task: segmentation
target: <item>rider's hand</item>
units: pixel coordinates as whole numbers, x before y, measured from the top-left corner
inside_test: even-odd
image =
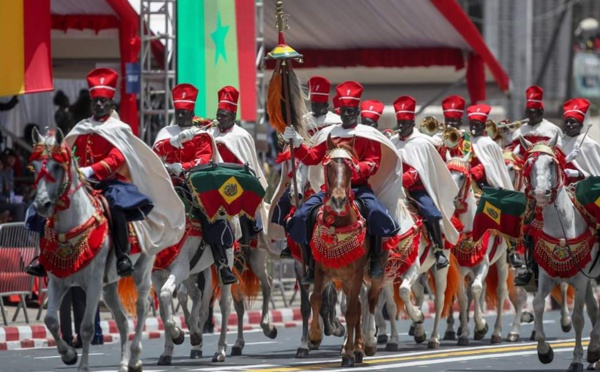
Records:
[[[579,156],[580,152],[580,147],[576,144],[573,149],[566,157],[566,162],[569,163],[576,159]]]
[[[168,172],[173,175],[175,176],[179,176],[182,173],[183,169],[181,163],[166,163],[165,166]]]
[[[298,148],[302,143],[303,142],[303,138],[297,133],[293,127],[291,127],[287,126],[285,130],[283,136],[284,139],[287,144],[292,139],[294,148]]]
[[[86,167],[79,168],[80,171],[84,176],[87,180],[90,180],[95,174],[93,170],[90,166]]]
[[[180,132],[178,136],[181,144],[182,143],[183,143],[193,139],[197,132],[198,131],[194,128],[189,128],[191,129],[187,129]]]
[[[564,171],[567,177],[572,178],[576,178],[580,176],[580,172],[578,170],[570,169],[566,168]]]

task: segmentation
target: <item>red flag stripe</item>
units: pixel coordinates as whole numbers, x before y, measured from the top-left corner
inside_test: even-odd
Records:
[[[50,0],[22,0],[24,13],[24,48],[25,92],[28,93],[48,91],[53,89],[50,34],[51,30]]]

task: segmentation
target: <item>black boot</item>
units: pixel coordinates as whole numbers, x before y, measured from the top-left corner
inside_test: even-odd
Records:
[[[515,244],[511,242],[506,242],[508,243],[507,254],[507,259],[512,268],[519,268],[524,267],[525,263],[519,256],[515,251]]]
[[[39,277],[43,277],[47,275],[45,269],[41,263],[36,264],[32,263],[37,260],[39,256],[36,256],[30,263],[27,267],[26,269],[26,273],[33,276]]]
[[[382,243],[382,236],[373,236],[371,240],[372,242],[370,252],[370,257],[369,276],[374,279],[383,278],[384,270],[381,264],[381,257],[383,252]]]
[[[280,258],[283,259],[289,259],[293,258],[291,250],[288,245],[280,252]]]
[[[515,286],[525,286],[529,285],[531,281],[534,276],[534,269],[535,263],[533,257],[534,242],[532,237],[529,235],[525,235],[523,239],[523,243],[526,249],[527,263],[526,261],[527,270],[516,277],[515,276],[514,282]]]
[[[231,248],[227,248],[219,244],[210,244],[212,254],[213,254],[214,263],[217,270],[220,278],[223,285],[228,285],[237,283],[237,279],[229,267],[225,249],[233,249]]]
[[[128,223],[125,214],[121,208],[111,208],[111,218],[112,222],[111,227],[111,234],[113,243],[113,247],[117,261],[116,265],[117,267],[117,272],[119,276],[124,277],[130,276],[133,272],[133,265],[128,255],[129,251],[128,232]]]
[[[426,222],[427,227],[431,238],[433,242],[433,250],[436,260],[436,269],[439,270],[443,269],[449,266],[449,262],[443,251],[443,243],[440,223],[438,219],[437,221]]]
[[[301,280],[301,284],[305,285],[314,284],[314,266],[315,264],[311,249],[309,246],[302,245],[303,253],[303,257],[307,267],[306,274]]]

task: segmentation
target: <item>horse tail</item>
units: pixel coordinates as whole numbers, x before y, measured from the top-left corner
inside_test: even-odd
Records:
[[[486,303],[488,308],[496,308],[498,303],[497,289],[499,284],[498,279],[498,274],[496,265],[492,265],[489,269],[485,281],[486,287],[486,291],[485,295]]]
[[[237,283],[232,285],[232,295],[235,301],[239,301],[245,298],[250,303],[256,299],[261,288],[259,279],[253,271],[250,265],[245,268],[245,269],[240,272],[235,264],[232,271],[238,280]]]
[[[557,284],[552,290],[550,294],[553,299],[559,304],[561,304],[565,299],[562,298],[561,287],[560,289],[560,284]],[[572,286],[568,286],[567,293],[567,300],[566,298],[568,304],[572,304],[573,303],[575,294],[574,289]]]
[[[220,298],[221,294],[221,288],[219,283],[218,274],[214,265],[211,265],[212,285],[212,292],[211,290],[213,302]]]
[[[403,312],[405,308],[405,304],[399,294],[399,288],[401,283],[399,282],[394,282],[393,285],[393,291],[394,301],[396,305],[397,309],[396,318]],[[388,316],[390,315],[389,313]]]
[[[462,278],[460,273],[458,261],[454,255],[450,253],[450,264],[447,275],[446,287],[444,301],[441,315],[444,319],[450,314],[453,305],[454,299],[458,297],[459,289],[459,282]]]
[[[127,314],[135,317],[137,314],[137,307],[136,303],[138,298],[138,294],[133,277],[130,276],[121,278],[118,282],[118,294],[122,305]]]
[[[342,281],[334,278],[333,283],[335,287],[338,292],[342,290],[343,288]]]
[[[514,274],[513,270],[509,270],[507,280],[507,288],[508,296],[510,300],[513,304],[517,304],[518,302],[517,301],[519,294],[517,291],[517,287],[514,284]]]

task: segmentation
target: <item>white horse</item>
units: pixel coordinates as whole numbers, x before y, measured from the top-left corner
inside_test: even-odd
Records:
[[[434,265],[436,261],[433,249],[428,249],[429,239],[425,238],[426,231],[417,227],[416,222],[405,204],[404,200],[399,200],[401,235],[413,229],[413,234],[419,234],[418,254],[413,264],[403,273],[396,273],[396,279],[401,279],[399,294],[404,304],[407,314],[414,324],[414,338],[417,343],[425,342],[426,336],[423,324],[425,318],[421,309],[424,299],[424,288],[418,280],[421,274],[428,272]],[[394,300],[394,289],[392,283],[386,283],[383,288],[378,304],[375,319],[378,331],[378,340],[383,341],[387,338],[386,351],[394,351],[398,350],[399,336],[396,322],[397,306]],[[448,267],[441,270],[432,270],[436,287],[435,308],[435,316],[433,329],[428,345],[428,349],[436,349],[440,346],[438,330],[444,304],[447,281]],[[390,320],[391,333],[389,338],[383,336],[386,332],[386,323],[382,315],[383,305],[385,304]],[[411,291],[415,294],[416,304],[411,303]],[[444,250],[445,255],[449,257],[450,251]],[[414,235],[408,238],[412,239]],[[388,263],[390,266],[391,259]]]
[[[136,308],[138,320],[131,346],[131,358],[128,359],[127,347],[129,331],[126,313],[122,308],[117,289],[119,277],[116,273],[114,255],[110,253],[110,240],[107,232],[96,255],[89,264],[74,274],[61,278],[49,273],[47,312],[44,321],[56,342],[58,350],[64,363],[68,365],[76,364],[78,357],[77,352],[60,337],[57,312],[64,295],[71,287],[80,286],[86,293],[86,306],[81,325],[80,335],[83,346],[79,371],[89,371],[89,350],[94,331],[94,320],[101,293],[115,320],[120,334],[121,352],[119,371],[142,371],[142,362],[140,358],[142,333],[147,313],[153,257],[142,253],[131,256],[134,266],[133,277],[138,294]],[[91,222],[90,227],[68,240],[72,249],[76,249],[86,242],[88,232],[93,231],[96,225],[93,220],[102,221],[102,212],[99,207],[99,202],[87,190],[71,157],[71,151],[63,141],[64,137],[59,128],[55,135],[41,136],[36,129],[33,133],[34,146],[43,146],[45,153],[38,159],[31,162],[35,170],[37,192],[33,203],[39,216],[53,219],[56,234],[67,234],[80,229],[86,224]],[[57,208],[59,201],[69,201],[69,208]],[[60,161],[51,155],[58,153],[63,155]]]
[[[546,341],[543,325],[543,317],[546,296],[557,283],[565,282],[573,286],[576,290],[573,313],[573,322],[576,340],[572,362],[568,371],[583,371],[583,349],[581,340],[584,321],[583,306],[586,302],[589,314],[593,325],[587,359],[591,364],[600,360],[600,324],[597,320],[598,308],[596,301],[589,300],[591,289],[588,282],[600,274],[600,266],[593,267],[593,260],[599,253],[598,245],[595,241],[595,233],[570,198],[562,181],[563,171],[555,153],[557,135],[546,144],[534,144],[520,136],[521,146],[528,150],[527,164],[530,168],[525,180],[531,193],[527,196],[535,199],[537,210],[536,223],[541,224],[541,231],[536,232],[536,242],[548,246],[554,246],[555,251],[562,247],[562,251],[570,255],[576,254],[577,247],[585,254],[591,254],[592,261],[579,265],[574,257],[569,260],[574,266],[575,274],[557,271],[561,277],[549,275],[546,268],[552,263],[539,261],[538,291],[533,301],[538,357],[540,361],[545,364],[552,362],[554,355],[552,348]],[[574,244],[574,239],[584,241]]]

